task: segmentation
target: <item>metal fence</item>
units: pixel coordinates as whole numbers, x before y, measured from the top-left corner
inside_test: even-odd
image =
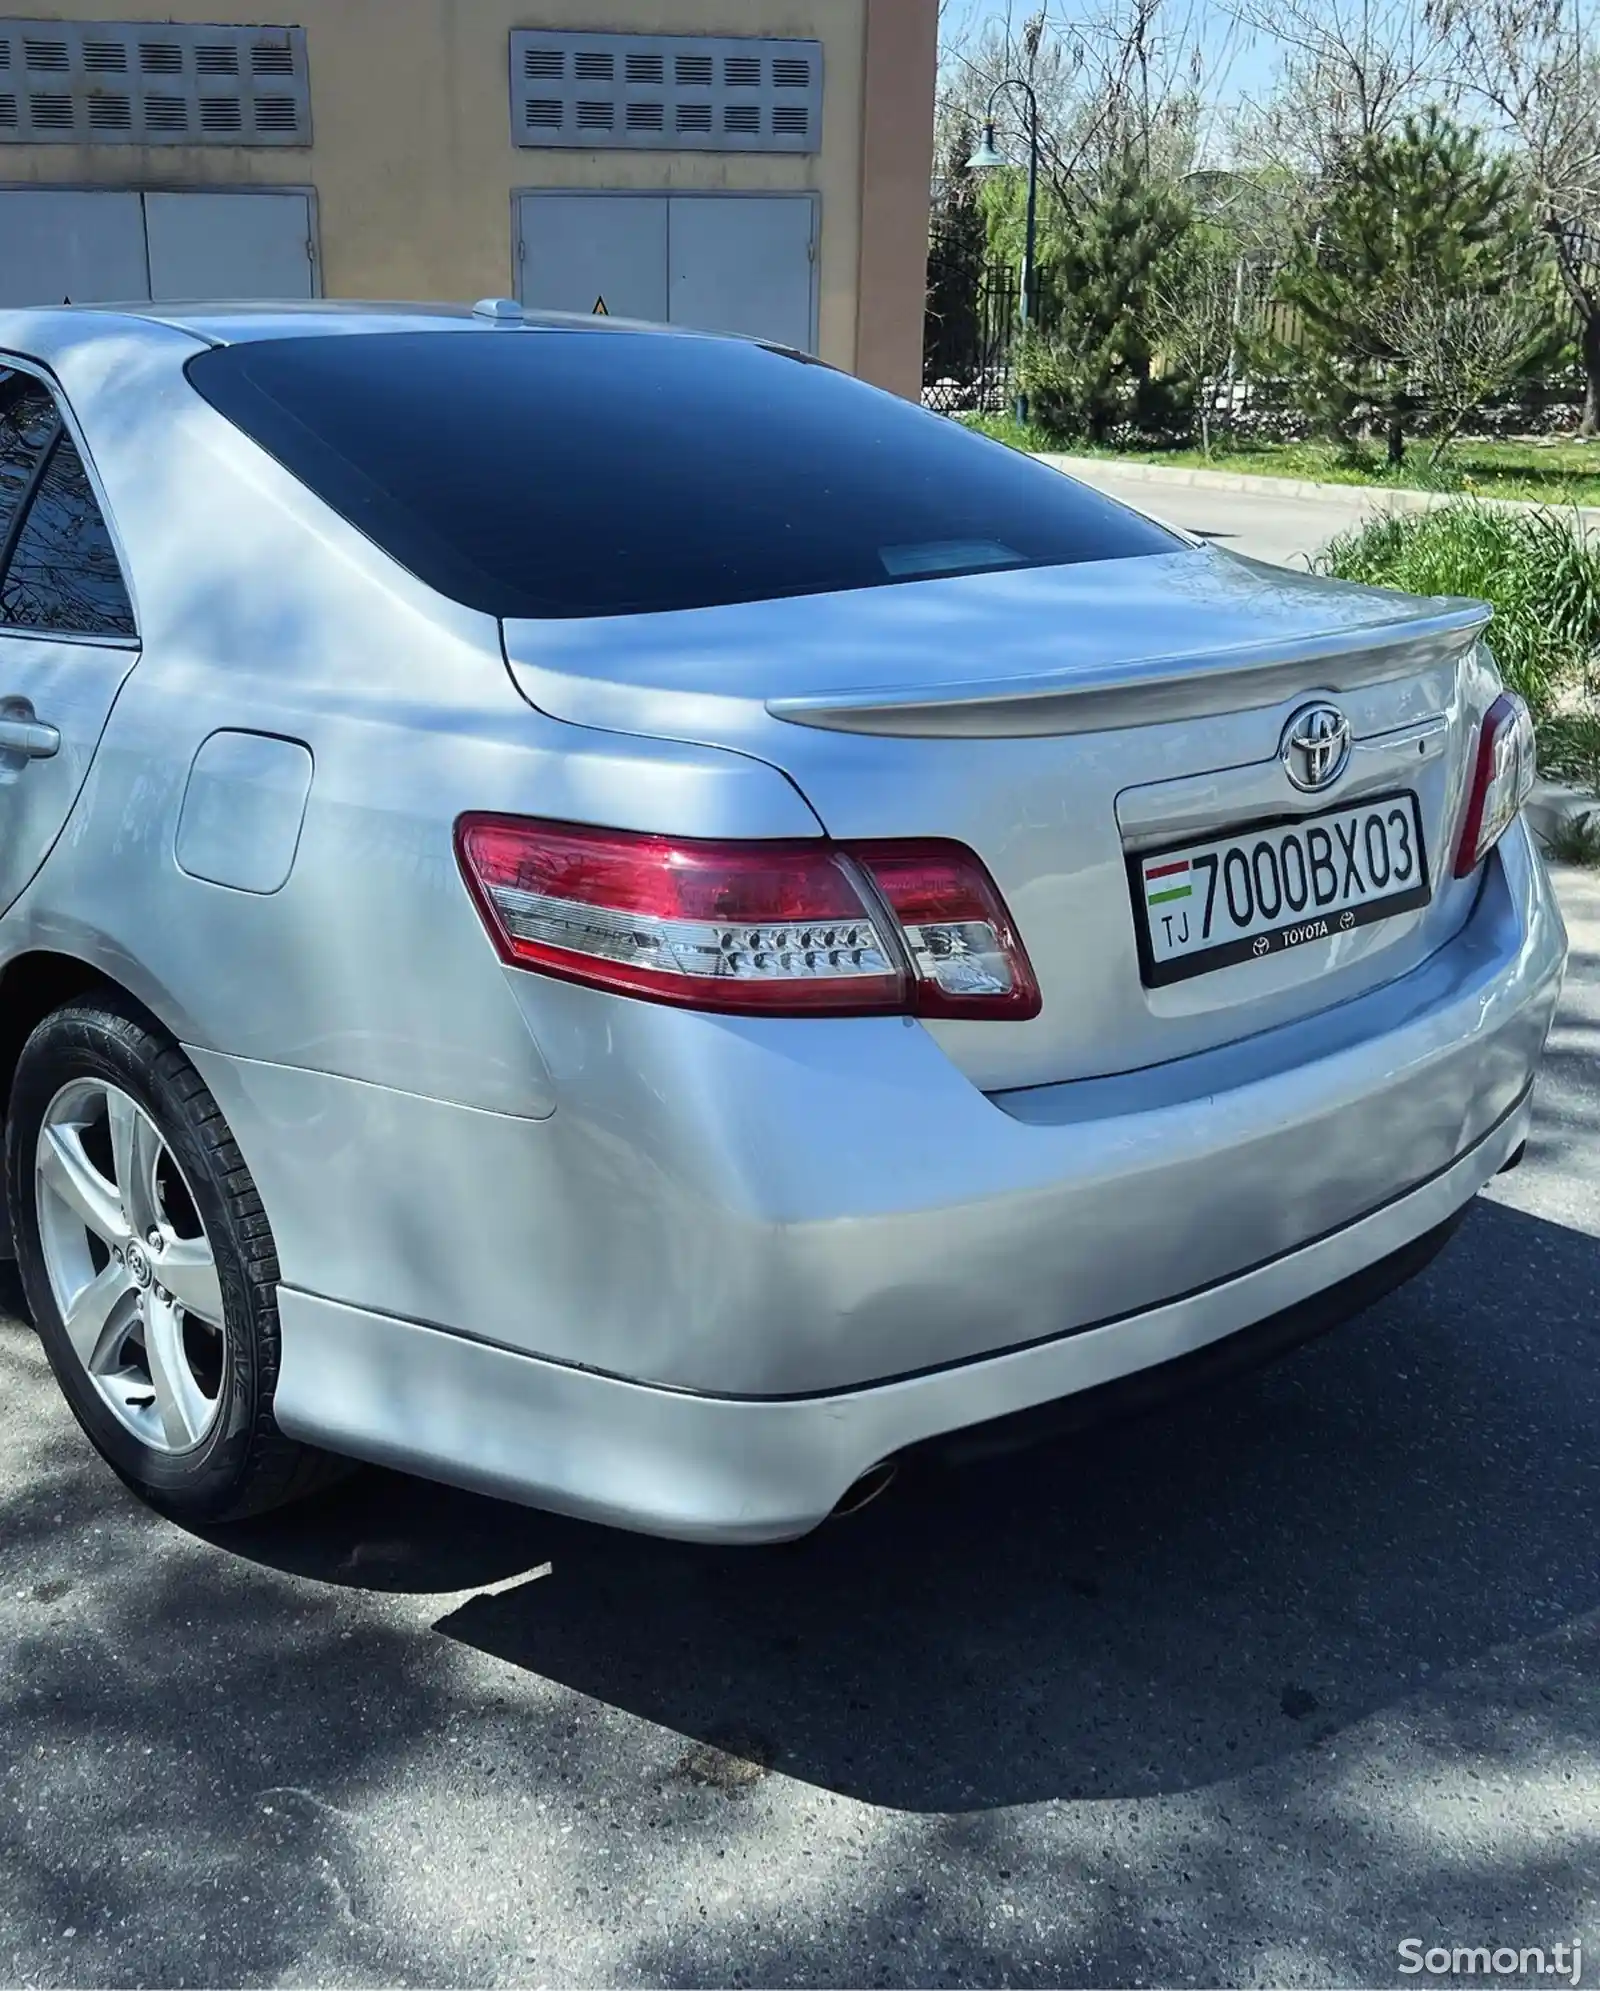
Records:
[[[1014,352],[1020,329],[1018,271],[1002,265],[960,269],[936,233],[930,248],[930,275],[924,344],[923,405],[945,414],[1003,413],[1015,399]],[[1235,321],[1244,342],[1270,339],[1292,347],[1300,337],[1300,314],[1277,297],[1279,266],[1267,258],[1242,257],[1235,276]],[[1259,417],[1290,413],[1286,382],[1231,371],[1218,399],[1237,415],[1251,409]],[[1557,368],[1549,380],[1525,383],[1516,398],[1535,427],[1561,426],[1563,409],[1576,397],[1573,372]],[[1058,316],[1049,269],[1039,269],[1032,321],[1047,334]],[[1515,426],[1515,410],[1484,411],[1488,427]],[[1600,240],[1582,244],[1589,267],[1600,267]],[[1571,336],[1578,335],[1576,312],[1572,312]]]
[[[1013,350],[1020,331],[1019,273],[1013,268],[991,264],[963,287],[941,257],[942,245],[936,236],[930,248],[929,305],[925,328],[923,397],[925,405],[944,413],[1001,412],[1014,399]],[[1297,315],[1274,299],[1277,267],[1250,259],[1241,261],[1237,279],[1236,314],[1242,334],[1268,332],[1292,342],[1297,332]],[[1036,276],[1031,317],[1035,326],[1048,334],[1057,315],[1050,270],[1042,265]]]
[[[1000,412],[1012,398],[1012,351],[1019,330],[1020,284],[1016,270],[993,265],[984,271],[974,291],[939,308],[940,284],[932,283],[924,346],[924,404],[943,413]]]

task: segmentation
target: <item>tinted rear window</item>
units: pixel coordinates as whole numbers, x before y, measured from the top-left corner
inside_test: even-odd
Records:
[[[938,574],[1068,564],[1171,551],[1180,543],[1162,530],[1033,461],[832,370],[750,344],[614,331],[386,334],[265,341],[210,351],[189,363],[194,387],[340,513],[430,586],[475,608],[506,618],[573,618],[672,610],[915,581]]]

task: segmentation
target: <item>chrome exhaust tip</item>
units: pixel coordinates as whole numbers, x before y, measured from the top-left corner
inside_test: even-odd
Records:
[[[893,1460],[879,1462],[865,1472],[850,1486],[832,1511],[832,1518],[839,1518],[858,1513],[882,1495],[897,1477],[898,1467]]]

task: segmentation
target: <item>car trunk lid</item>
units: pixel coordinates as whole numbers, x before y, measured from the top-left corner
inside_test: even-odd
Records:
[[[744,751],[781,769],[805,795],[830,835],[845,839],[934,836],[964,841],[985,861],[1009,904],[1040,980],[1044,1010],[1030,1021],[930,1025],[973,1081],[992,1091],[1137,1069],[1283,1024],[1398,975],[1433,951],[1465,919],[1472,887],[1448,874],[1475,727],[1493,680],[1476,642],[1489,612],[1476,602],[1408,598],[1189,547],[1173,554],[951,579],[647,616],[505,624],[512,678],[532,704],[556,719]],[[1416,795],[1432,893],[1429,904],[1259,960],[1235,963],[1169,986],[1147,987],[1130,884],[1130,856],[1392,793]],[[1324,795],[1296,790],[1279,755],[1288,721],[1311,699],[1333,704],[1355,739],[1348,767]]]

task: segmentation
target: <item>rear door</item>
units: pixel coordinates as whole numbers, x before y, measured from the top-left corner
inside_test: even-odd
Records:
[[[101,502],[77,438],[48,386],[29,373],[0,371],[0,910],[12,904],[36,872],[67,820],[120,687],[137,659],[138,647],[131,601]]]

